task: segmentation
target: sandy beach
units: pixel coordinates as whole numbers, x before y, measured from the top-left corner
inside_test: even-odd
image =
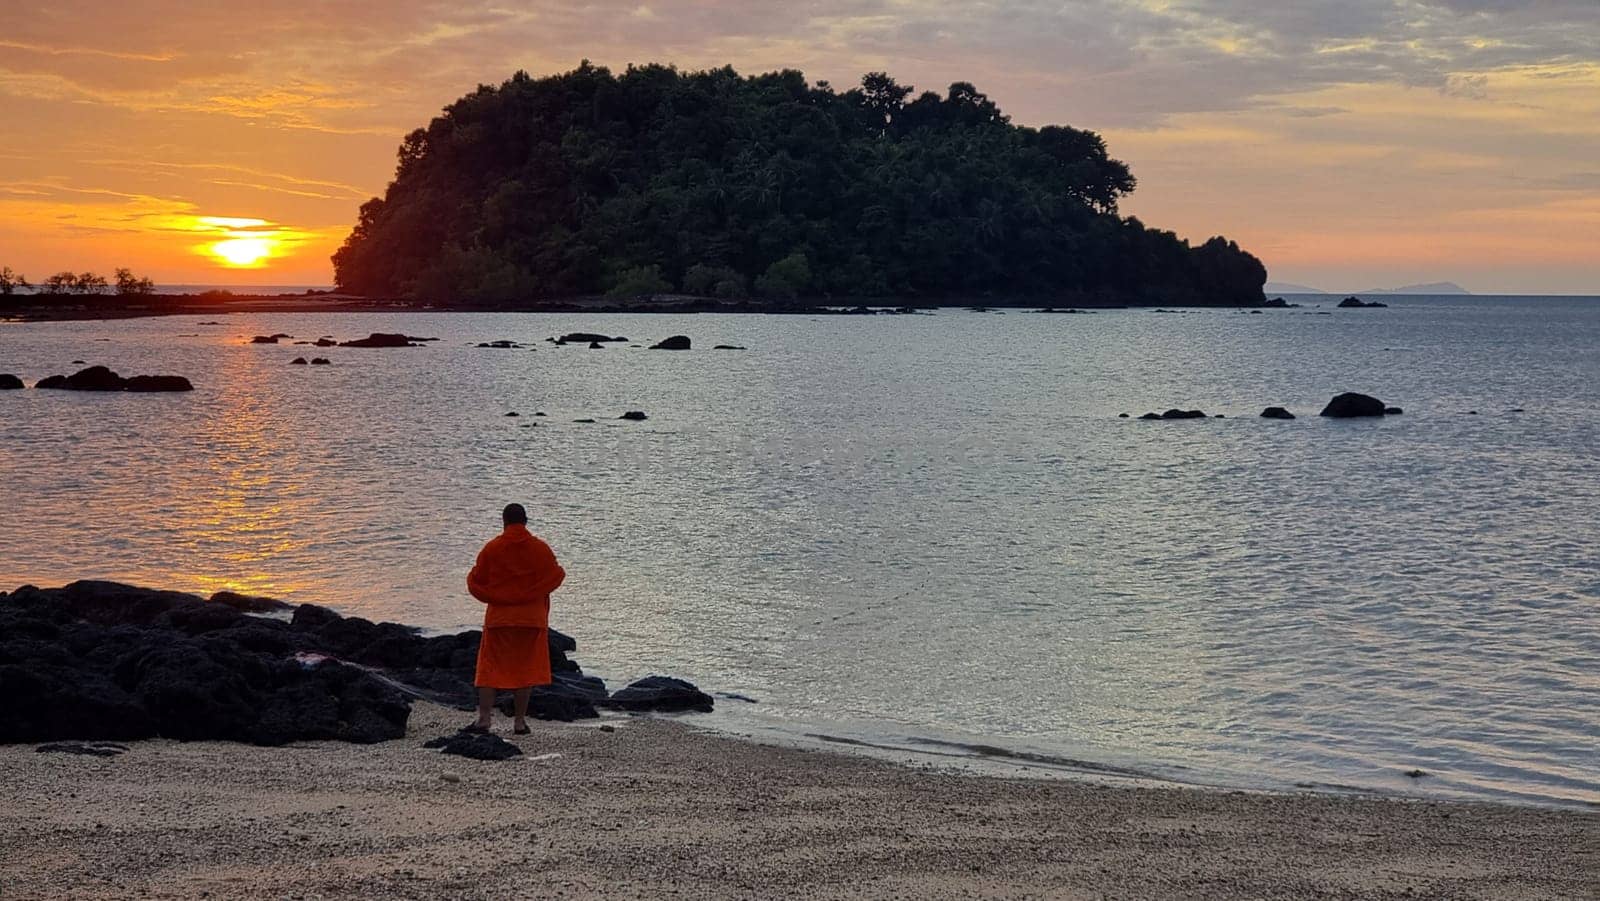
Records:
[[[421,741],[454,730],[462,713],[420,703],[404,740],[372,746],[318,743],[271,749],[228,743],[144,741],[114,759],[39,753],[26,744],[0,747],[0,898],[583,898],[724,897],[1241,898],[1600,898],[1600,814],[1553,809],[1107,785],[1083,782],[979,777],[823,751],[778,748],[700,732],[687,720],[615,717],[579,724],[535,723],[533,735],[514,738],[527,756],[505,763],[477,762],[421,749]]]

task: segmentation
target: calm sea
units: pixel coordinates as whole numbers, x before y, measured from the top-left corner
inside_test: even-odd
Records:
[[[661,671],[759,702],[724,701],[708,723],[746,732],[837,737],[923,753],[1019,760],[1046,770],[1078,761],[1200,783],[1283,788],[1303,784],[1438,796],[1597,804],[1600,783],[1600,298],[1387,298],[1390,309],[1334,310],[1336,298],[1314,297],[1302,309],[1072,315],[955,312],[897,317],[270,314],[0,326],[0,370],[32,380],[99,362],[126,374],[182,373],[198,387],[186,396],[0,391],[0,586],[101,577],[204,592],[227,587],[445,630],[475,626],[481,608],[463,592],[464,574],[507,501],[523,501],[569,570],[552,621],[578,638],[585,668],[618,682]],[[250,334],[357,337],[376,330],[442,338],[422,349],[319,349],[334,366],[288,366],[309,347],[247,345]],[[624,335],[639,344],[682,333],[696,341],[690,353],[548,345],[540,340],[572,329]],[[1406,413],[1376,421],[1330,421],[1314,415],[1335,392],[1369,392]],[[1117,417],[1177,406],[1227,418],[1153,423]],[[530,342],[533,350],[476,349],[494,338]],[[1296,421],[1258,419],[1265,405],[1288,406]]]

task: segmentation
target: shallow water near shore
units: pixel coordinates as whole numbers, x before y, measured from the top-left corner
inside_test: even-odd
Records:
[[[723,701],[707,722],[736,730],[812,735],[983,758],[981,747],[1168,778],[1229,785],[1346,787],[1432,796],[1600,804],[1600,299],[1388,298],[1389,310],[1333,310],[1337,298],[1301,298],[1305,309],[1043,316],[1020,311],[876,317],[475,314],[279,314],[0,325],[0,369],[33,380],[100,362],[124,374],[183,374],[198,390],[173,396],[0,391],[0,587],[96,577],[203,592],[226,587],[444,630],[474,626],[482,609],[464,593],[464,574],[507,500],[522,500],[569,570],[551,622],[578,637],[584,667],[615,682],[663,671],[760,702]],[[442,338],[426,347],[378,350],[245,344],[254,333],[358,338],[376,330]],[[1367,391],[1406,411],[1378,421],[1330,421],[1314,415],[1335,392]],[[640,344],[687,333],[692,352],[548,345],[542,338],[578,330],[625,335]],[[1228,418],[1154,423],[1116,417],[1178,406]],[[1301,417],[1287,423],[1256,418],[1263,406],[1285,405]],[[495,338],[527,342],[533,349],[476,349]],[[288,366],[294,356],[329,356],[329,367]]]

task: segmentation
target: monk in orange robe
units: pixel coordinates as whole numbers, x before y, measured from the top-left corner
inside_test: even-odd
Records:
[[[491,725],[497,690],[514,690],[514,734],[527,734],[526,715],[533,687],[551,683],[548,631],[549,594],[564,582],[565,572],[546,543],[528,531],[526,510],[518,503],[503,508],[504,532],[487,543],[479,554],[466,582],[470,594],[487,606],[474,679],[478,690],[478,719],[464,731],[487,733]]]

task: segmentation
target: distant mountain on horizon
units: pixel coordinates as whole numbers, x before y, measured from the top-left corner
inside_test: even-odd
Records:
[[[1268,281],[1264,287],[1264,293],[1269,295],[1278,294],[1324,294],[1329,292],[1307,286],[1290,283]]]
[[[1391,289],[1372,288],[1358,293],[1363,294],[1431,295],[1470,295],[1472,292],[1452,282],[1438,282],[1432,283],[1409,285]]]
[[[1408,285],[1395,288],[1370,288],[1365,290],[1352,292],[1331,292],[1307,286],[1284,282],[1269,282],[1264,287],[1264,292],[1269,295],[1278,294],[1317,294],[1346,293],[1354,295],[1370,294],[1385,295],[1470,295],[1473,293],[1452,281]]]

